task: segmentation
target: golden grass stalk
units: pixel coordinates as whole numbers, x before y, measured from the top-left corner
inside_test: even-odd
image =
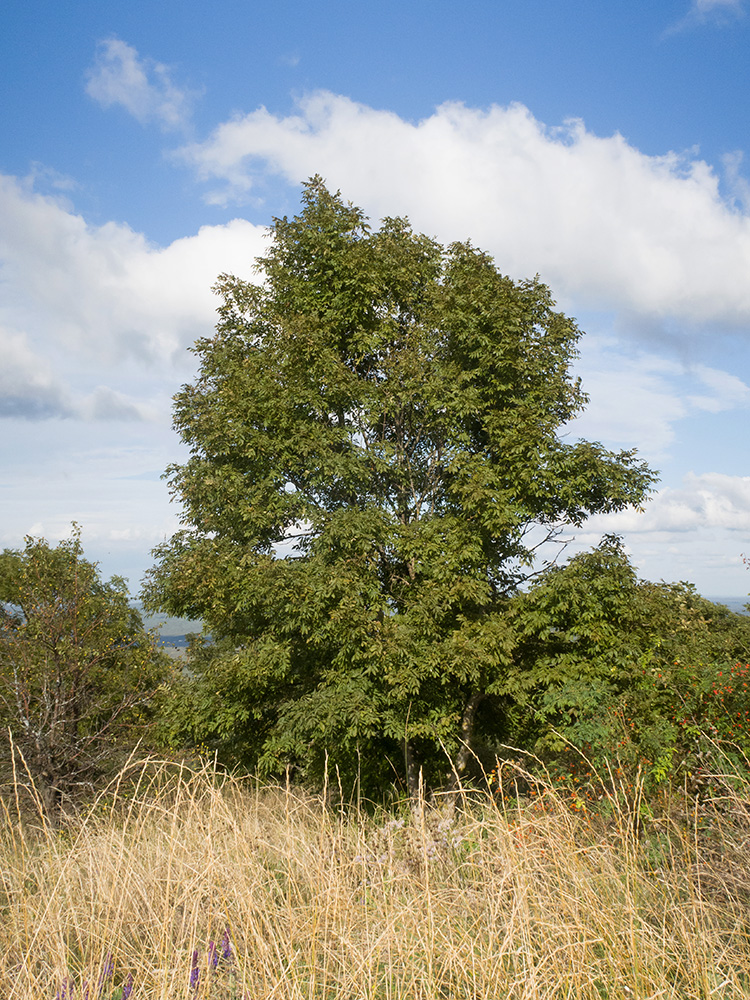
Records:
[[[88,812],[58,831],[21,821],[12,796],[5,802],[0,820],[0,998],[31,1000],[82,998],[116,998],[130,973],[133,1000],[188,998],[275,1000],[485,1000],[692,998],[734,1000],[750,996],[750,830],[746,791],[730,791],[721,803],[642,823],[636,799],[611,798],[607,818],[572,813],[563,795],[543,786],[535,800],[508,805],[490,795],[476,795],[455,811],[437,806],[376,816],[326,808],[320,799],[292,788],[257,786],[213,771],[150,762],[97,800]],[[209,969],[209,941],[218,943],[228,927],[234,956]],[[199,979],[190,977],[196,951]]]

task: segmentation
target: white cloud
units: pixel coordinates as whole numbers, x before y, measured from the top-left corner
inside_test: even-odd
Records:
[[[690,6],[682,18],[667,28],[664,34],[667,37],[698,26],[709,24],[724,26],[735,21],[744,15],[744,0],[691,0]]]
[[[690,14],[700,18],[704,19],[717,14],[741,14],[743,9],[743,0],[692,0],[690,10]]]
[[[726,154],[722,158],[722,163],[724,170],[724,181],[731,195],[739,207],[747,214],[750,210],[750,183],[741,172],[745,154],[740,149]]]
[[[78,358],[78,363],[110,365],[130,360],[150,365],[182,360],[185,348],[214,327],[216,300],[210,289],[222,271],[249,272],[254,258],[265,250],[264,229],[238,219],[224,225],[202,227],[197,234],[179,239],[165,247],[156,246],[127,226],[111,222],[96,228],[52,199],[28,191],[13,178],[0,176],[0,279],[4,291],[0,317],[9,328],[34,332],[35,338]]]
[[[77,182],[71,176],[61,173],[55,169],[38,161],[33,161],[30,166],[30,170],[24,181],[29,190],[43,190],[47,188],[56,193],[59,200],[61,192],[69,192],[75,190],[78,186]]]
[[[684,477],[681,488],[666,488],[658,491],[646,504],[643,512],[628,510],[609,515],[597,515],[586,523],[586,532],[603,533],[607,531],[622,532],[630,535],[646,533],[653,535],[663,533],[681,535],[703,529],[721,529],[732,533],[745,534],[750,531],[750,478],[716,473],[695,474],[691,472]]]
[[[446,240],[469,238],[494,254],[501,268],[516,277],[540,273],[558,295],[582,308],[613,308],[689,324],[750,324],[750,217],[721,199],[717,173],[694,155],[647,156],[619,136],[597,137],[575,119],[558,128],[546,128],[521,104],[478,110],[455,103],[442,104],[430,117],[415,123],[329,93],[317,92],[301,100],[296,114],[276,117],[263,108],[220,125],[206,142],[184,146],[180,154],[212,188],[207,197],[218,203],[246,197],[260,174],[274,172],[294,183],[314,173],[324,174],[329,184],[376,216],[408,213],[415,227]]]
[[[0,327],[0,355],[2,359],[0,370],[0,418],[35,421],[56,418],[96,421],[154,421],[163,417],[163,408],[101,384],[87,395],[77,393],[69,380],[56,371],[46,355],[29,347],[29,339],[25,334]],[[108,373],[117,379],[117,372]]]
[[[30,347],[24,334],[0,327],[0,354],[2,361],[0,368],[0,416],[33,420],[54,417],[69,417],[73,411],[66,389],[53,374],[49,362],[37,356]]]
[[[688,410],[672,380],[680,371],[680,365],[648,353],[633,359],[603,344],[598,351],[585,345],[584,364],[577,366],[590,399],[585,411],[567,426],[570,436],[605,441],[609,447],[631,448],[636,443],[640,453],[652,461],[662,457],[675,437],[674,423],[687,416]]]
[[[500,268],[518,277],[540,272],[569,310],[619,310],[619,321],[607,320],[621,339],[585,336],[580,371],[592,403],[570,432],[618,447],[637,446],[651,462],[670,450],[680,421],[700,413],[712,429],[722,413],[748,406],[748,387],[734,371],[664,358],[631,333],[636,328],[687,330],[694,321],[715,327],[750,324],[750,219],[721,198],[714,172],[694,157],[647,157],[618,136],[603,139],[589,134],[579,121],[549,130],[521,106],[480,111],[447,104],[419,124],[329,95],[316,95],[300,104],[299,114],[284,119],[261,111],[221,126],[206,144],[185,147],[182,153],[216,189],[217,199],[249,193],[257,173],[275,172],[293,183],[317,171],[373,216],[408,214],[416,227],[445,241],[467,237],[495,254]],[[0,176],[0,352],[0,407],[13,448],[26,448],[25,465],[45,471],[2,488],[18,512],[4,530],[17,541],[33,522],[66,533],[72,517],[90,527],[102,550],[143,540],[142,551],[173,529],[165,485],[149,477],[174,459],[180,442],[168,431],[170,396],[195,364],[184,349],[213,329],[217,302],[209,289],[222,270],[250,277],[252,261],[266,250],[265,229],[241,220],[207,228],[161,248],[123,224],[90,225],[59,197],[43,197],[26,181]],[[623,530],[640,550],[644,575],[694,577],[690,566],[676,574],[664,561],[650,569],[648,552],[687,548],[700,538],[699,570],[745,546],[736,535],[748,525],[746,480],[706,474],[660,492],[643,516],[632,511],[590,523],[579,537],[594,545],[602,531]],[[87,443],[94,434],[117,458],[117,468],[100,469]],[[147,451],[152,437],[160,443],[143,460],[125,447],[136,435]],[[739,203],[742,186],[739,158],[733,164]],[[56,462],[48,452],[47,431],[55,432]],[[48,420],[42,435],[32,419],[66,417]]]
[[[750,389],[737,375],[698,363],[680,363],[647,351],[628,351],[626,345],[611,338],[590,334],[581,341],[582,356],[575,369],[591,399],[583,413],[567,425],[569,436],[605,441],[608,447],[630,448],[637,444],[639,453],[653,463],[661,462],[668,453],[677,433],[680,420],[703,413],[717,414],[750,407]]]
[[[747,407],[750,400],[750,388],[739,378],[735,375],[703,365],[696,365],[693,370],[696,377],[702,382],[704,387],[708,392],[698,395],[688,396],[688,402],[697,409],[715,413],[742,407]]]
[[[581,530],[574,532],[565,557],[598,544],[603,534],[613,532],[623,535],[628,553],[643,579],[695,582],[704,595],[740,595],[748,593],[750,578],[741,555],[748,552],[747,536],[750,531],[750,477],[734,476],[716,473],[688,473],[679,488],[663,488],[648,501],[643,512],[631,510],[590,518]]]
[[[0,349],[4,360],[0,370],[0,416],[25,418],[78,417],[87,420],[168,420],[169,398],[187,367],[194,363],[186,348],[214,328],[217,300],[210,289],[221,271],[248,274],[255,258],[265,250],[264,229],[242,220],[201,228],[199,232],[160,248],[126,226],[114,223],[93,227],[58,200],[37,194],[25,183],[0,175]]]
[[[157,419],[162,415],[157,408],[143,403],[107,386],[100,385],[86,398],[82,400],[78,408],[78,414],[84,419],[96,421],[121,421],[128,422]]]
[[[72,418],[65,421],[47,421],[42,430],[31,421],[8,421],[0,438],[0,465],[4,472],[0,487],[5,515],[0,524],[0,548],[21,546],[25,534],[42,535],[53,542],[69,536],[72,520],[83,526],[83,543],[88,558],[101,560],[104,576],[118,572],[130,577],[134,594],[144,570],[151,562],[149,550],[179,529],[178,508],[169,502],[168,490],[158,475],[170,462],[184,458],[184,450],[164,419],[159,424],[95,422],[89,424]]]
[[[156,122],[165,130],[182,129],[188,124],[196,94],[173,83],[169,69],[164,65],[149,59],[140,58],[136,49],[116,38],[110,38],[99,43],[94,64],[87,73],[86,93],[106,108],[119,104],[142,124]]]

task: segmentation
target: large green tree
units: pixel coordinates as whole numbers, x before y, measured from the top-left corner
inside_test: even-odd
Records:
[[[154,637],[144,629],[139,614],[131,605],[123,579],[102,580],[96,565],[84,558],[77,528],[71,538],[52,548],[44,539],[27,538],[24,549],[0,552],[0,723],[5,731],[4,749],[0,743],[0,762],[11,766],[10,747],[20,750],[24,761],[16,760],[16,775],[30,775],[52,817],[67,796],[90,786],[118,761],[123,747],[130,748],[140,735],[154,692],[167,675],[167,656],[156,648]]]
[[[305,185],[300,216],[276,220],[255,283],[224,275],[216,288],[222,299],[215,336],[198,341],[199,376],[176,396],[174,424],[191,451],[189,461],[168,471],[187,528],[161,547],[146,590],[150,605],[203,620],[214,644],[195,649],[184,711],[196,736],[239,758],[273,771],[292,764],[320,768],[326,756],[343,768],[367,762],[368,774],[398,771],[414,793],[422,766],[447,753],[455,776],[463,771],[477,710],[488,694],[506,692],[515,639],[506,612],[509,599],[532,570],[534,545],[564,524],[580,524],[591,514],[641,503],[655,477],[631,452],[611,453],[597,443],[564,441],[558,432],[585,405],[586,397],[570,370],[580,333],[573,321],[556,311],[548,289],[539,280],[515,281],[499,273],[491,257],[465,242],[444,247],[393,217],[372,231],[364,215],[314,178]]]

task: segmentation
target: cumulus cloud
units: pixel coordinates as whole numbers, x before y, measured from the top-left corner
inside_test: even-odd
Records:
[[[516,277],[540,273],[559,295],[583,308],[613,308],[689,324],[747,325],[750,320],[750,217],[721,197],[717,172],[693,154],[645,155],[620,136],[598,137],[576,119],[557,127],[546,127],[521,104],[482,110],[448,102],[417,123],[324,91],[302,98],[295,113],[285,117],[260,109],[221,124],[205,142],[185,145],[179,153],[211,186],[207,198],[220,204],[247,197],[260,174],[275,173],[294,183],[316,172],[374,216],[408,214],[418,228],[448,240],[469,237],[494,254],[501,268]]]
[[[660,489],[645,505],[643,512],[631,510],[590,518],[581,530],[572,534],[565,556],[597,544],[604,533],[613,532],[624,536],[627,551],[643,578],[699,582],[701,592],[707,595],[739,595],[747,592],[750,581],[741,554],[747,551],[747,535],[750,530],[750,478],[716,473],[688,473],[678,487]]]
[[[34,330],[37,337],[86,363],[112,364],[132,359],[146,365],[169,363],[183,356],[185,348],[213,327],[217,302],[211,290],[218,274],[225,271],[249,272],[254,258],[265,250],[264,229],[238,219],[223,225],[202,227],[197,234],[179,239],[165,247],[156,246],[127,226],[111,222],[95,227],[51,198],[30,192],[14,178],[0,176],[0,280],[4,287],[0,319],[16,330]]]
[[[113,223],[93,227],[60,200],[35,193],[28,181],[0,175],[0,353],[0,416],[30,419],[74,417],[89,421],[149,421],[168,418],[170,396],[178,382],[179,372],[193,363],[186,349],[214,327],[217,301],[211,290],[218,274],[225,271],[249,274],[253,260],[265,250],[264,229],[242,220],[204,228],[165,247],[157,246],[125,225]]]
[[[28,337],[24,334],[0,327],[0,355],[3,361],[0,371],[0,418],[29,421],[57,418],[90,421],[153,421],[162,416],[158,408],[148,401],[140,400],[106,385],[100,385],[87,395],[78,394],[65,377],[55,373],[48,357],[30,347]],[[117,372],[111,372],[112,377],[117,378]]]
[[[184,128],[189,121],[196,93],[178,86],[173,82],[168,67],[151,59],[141,58],[136,49],[118,38],[109,38],[99,43],[94,64],[87,72],[86,92],[105,108],[119,104],[142,124],[156,122],[164,131]]]
[[[123,421],[128,422],[139,421],[153,417],[148,408],[124,394],[107,386],[98,386],[91,395],[80,403],[79,412],[84,419],[100,421]]]
[[[692,472],[685,476],[681,488],[666,488],[659,491],[647,502],[643,512],[628,510],[609,515],[592,517],[586,524],[586,530],[594,532],[615,531],[630,535],[645,533],[653,535],[661,533],[681,535],[703,529],[720,529],[739,535],[750,531],[750,478],[714,473],[696,474]]]

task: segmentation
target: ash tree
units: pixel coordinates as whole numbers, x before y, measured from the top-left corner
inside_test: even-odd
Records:
[[[274,773],[293,765],[314,776],[327,764],[368,778],[371,786],[397,777],[416,795],[421,770],[430,782],[457,780],[466,768],[477,718],[491,728],[494,700],[513,696],[519,672],[511,670],[516,640],[508,603],[532,571],[535,543],[565,525],[579,525],[590,515],[641,503],[655,477],[632,451],[613,453],[594,442],[561,440],[559,431],[587,401],[570,368],[580,333],[573,321],[556,311],[548,289],[539,280],[515,281],[499,273],[491,257],[465,242],[443,247],[399,218],[387,218],[373,231],[363,214],[314,177],[305,185],[300,215],[274,220],[269,251],[257,263],[257,282],[222,275],[216,288],[222,299],[215,335],[198,341],[199,375],[176,396],[174,421],[191,457],[168,470],[174,496],[182,503],[184,529],[159,548],[145,590],[149,606],[202,620],[213,639],[193,646],[190,680],[174,694],[173,734],[203,741],[227,757]]]
[[[691,788],[702,787],[698,771],[719,773],[731,766],[746,774],[750,744],[750,709],[747,696],[750,671],[750,617],[701,597],[691,584],[639,581],[618,537],[609,535],[594,550],[577,554],[564,565],[548,567],[512,604],[518,632],[514,666],[527,693],[523,710],[516,713],[526,731],[516,740],[555,769],[592,770],[605,777],[612,761],[640,776],[649,792],[664,781],[687,780]]]
[[[0,761],[10,773],[12,748],[20,752],[15,761],[16,778],[32,778],[49,817],[53,820],[67,798],[92,786],[120,762],[122,750],[130,749],[141,735],[155,691],[168,675],[168,658],[156,648],[154,637],[144,629],[138,612],[131,606],[123,579],[102,580],[96,565],[84,558],[77,527],[70,538],[53,547],[43,539],[27,538],[24,549],[0,552],[0,723],[5,731],[4,749],[0,743]]]

